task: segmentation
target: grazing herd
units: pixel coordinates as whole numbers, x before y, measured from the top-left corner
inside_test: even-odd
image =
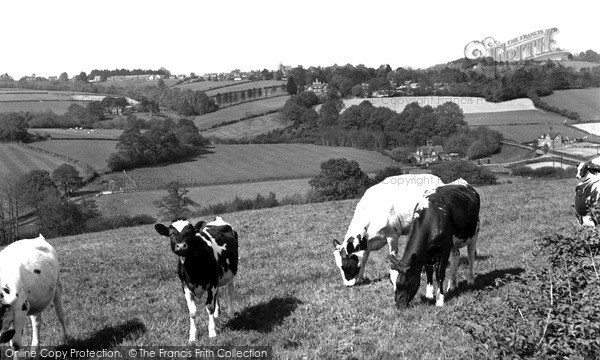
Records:
[[[474,266],[479,228],[480,196],[474,188],[461,179],[446,185],[437,176],[421,174],[390,177],[367,190],[358,204],[343,241],[333,240],[335,263],[341,274],[344,285],[353,286],[364,281],[369,252],[388,246],[390,264],[389,277],[393,286],[395,303],[400,308],[408,306],[418,291],[422,269],[425,268],[427,281],[425,298],[434,299],[434,273],[436,306],[444,306],[444,296],[458,286],[457,272],[461,248],[467,247],[469,263],[468,284],[474,284]],[[158,234],[169,238],[172,252],[178,256],[177,273],[180,279],[190,318],[189,342],[196,341],[196,300],[203,300],[208,314],[208,337],[216,337],[215,320],[220,313],[219,290],[224,287],[228,300],[228,316],[234,317],[234,279],[238,271],[238,234],[232,227],[219,216],[214,221],[207,223],[201,221],[193,225],[187,220],[179,219],[168,225],[156,224],[154,228]],[[38,238],[21,240],[7,246],[0,252],[0,343],[10,342],[15,349],[20,348],[25,319],[29,315],[32,325],[32,346],[38,346],[42,311],[50,305],[54,305],[63,336],[67,337],[62,300],[62,290],[57,253],[41,234]],[[582,180],[576,187],[575,208],[580,224],[594,226],[598,223],[594,211],[599,196],[600,166],[587,161],[578,165],[577,178]],[[402,257],[398,252],[400,238],[404,234],[407,238]],[[449,279],[444,287],[447,266],[449,270]]]

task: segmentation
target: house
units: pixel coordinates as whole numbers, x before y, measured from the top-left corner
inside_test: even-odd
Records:
[[[328,85],[317,80],[315,80],[312,84],[308,85],[305,89],[305,91],[311,91],[315,93],[319,98],[325,98],[327,93]]]
[[[541,148],[547,145],[549,149],[553,149],[565,146],[563,136],[559,133],[555,133],[551,131],[551,129],[546,133],[542,135],[541,135],[537,142],[538,147]]]
[[[417,147],[417,151],[413,155],[413,160],[416,165],[426,165],[438,163],[442,161],[449,160],[448,156],[445,152],[443,146],[439,145],[433,145],[432,141],[427,141],[426,146]]]

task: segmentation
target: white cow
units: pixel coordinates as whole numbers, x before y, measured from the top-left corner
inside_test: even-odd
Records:
[[[59,263],[55,250],[40,233],[38,238],[19,240],[9,245],[0,252],[0,319],[1,324],[0,337],[0,343],[11,341],[12,346],[17,350],[21,345],[22,334],[27,315],[29,316],[32,324],[32,339],[31,346],[36,348],[39,344],[39,333],[42,321],[41,313],[53,302],[61,328],[64,339],[67,335],[62,300],[62,285],[59,274]]]
[[[352,286],[363,281],[365,268],[370,251],[378,250],[388,244],[390,254],[396,255],[398,251],[398,241],[400,236],[409,234],[414,208],[426,191],[434,189],[443,184],[442,180],[436,176],[428,174],[406,174],[387,178],[380,183],[373,186],[367,190],[357,205],[352,220],[342,243],[333,239],[335,262],[341,273],[343,281],[346,286]]]

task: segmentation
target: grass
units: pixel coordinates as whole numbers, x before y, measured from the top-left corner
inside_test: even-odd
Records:
[[[175,86],[183,90],[189,89],[195,91],[201,91],[206,92],[212,89],[217,88],[223,88],[217,91],[226,92],[229,90],[224,90],[231,86],[242,85],[239,83],[246,83],[250,82],[246,80],[241,81],[227,80],[225,81],[202,81],[196,82],[177,85]]]
[[[73,103],[70,101],[36,101],[24,102],[18,101],[20,102],[0,102],[0,112],[18,112],[22,111],[29,112],[42,112],[51,111],[59,115],[66,113],[69,107]],[[87,104],[83,102],[76,102],[84,107]]]
[[[224,139],[234,139],[251,138],[261,134],[267,133],[273,130],[287,127],[289,124],[281,120],[278,113],[274,113],[242,121],[232,124],[216,128],[202,133],[203,136],[212,136]]]
[[[366,273],[371,282],[351,288],[344,287],[333,261],[331,239],[343,236],[353,213],[357,200],[324,203],[237,213],[223,216],[240,234],[240,272],[236,279],[238,317],[231,319],[224,313],[216,322],[218,336],[212,339],[207,338],[206,316],[200,305],[198,320],[198,344],[205,346],[272,346],[277,359],[463,359],[482,358],[473,352],[475,342],[468,333],[456,327],[443,324],[439,318],[455,316],[455,311],[474,301],[476,292],[504,291],[496,283],[497,279],[527,271],[539,259],[533,256],[533,239],[574,225],[575,218],[571,208],[574,179],[553,181],[517,179],[511,184],[478,188],[482,201],[481,222],[474,288],[466,286],[466,263],[462,263],[459,270],[460,288],[447,297],[445,307],[439,308],[421,300],[424,289],[424,280],[411,308],[399,310],[394,307],[392,287],[387,279],[389,267],[385,249],[372,253]],[[184,345],[187,338],[188,316],[175,268],[177,259],[170,251],[167,239],[160,237],[151,226],[138,227],[49,240],[57,249],[62,265],[61,273],[65,286],[65,306],[72,338],[66,345],[81,348],[101,349],[117,346]],[[56,316],[49,314],[40,341],[45,345],[60,344]],[[479,306],[491,306],[502,300],[494,296],[481,296],[477,298]]]
[[[6,178],[9,176],[18,176],[26,173],[32,170],[46,170],[50,172],[53,171],[65,162],[64,160],[48,155],[31,150],[14,143],[0,143],[0,178]],[[81,173],[84,173],[84,169],[80,168],[76,166]]]
[[[187,196],[200,205],[200,207],[231,201],[237,196],[243,199],[254,198],[258,193],[266,197],[271,192],[275,193],[279,201],[284,197],[299,194],[303,195],[311,188],[308,184],[308,179],[303,179],[298,179],[230,184],[216,185],[196,187],[190,187]],[[147,214],[157,218],[158,216],[158,210],[152,203],[167,195],[166,190],[155,190],[153,191],[131,192],[118,193],[108,196],[94,197],[101,211],[112,208],[116,206],[125,210],[132,216],[136,215]],[[115,186],[115,190],[119,190],[119,186]],[[108,189],[107,184],[102,190]]]
[[[101,88],[103,87],[106,88],[112,87],[121,88],[141,88],[147,86],[158,86],[159,79],[154,80],[146,80],[124,81],[109,81],[94,83],[93,84]],[[177,83],[178,79],[163,79],[166,86],[172,86]]]
[[[304,144],[245,144],[243,145],[214,145],[209,148],[207,153],[195,159],[184,162],[155,167],[134,169],[126,173],[137,183],[139,189],[154,189],[161,188],[170,181],[178,181],[183,183],[186,187],[271,180],[279,180],[312,177],[320,171],[320,163],[332,158],[344,158],[357,160],[362,170],[369,173],[394,165],[394,161],[376,152],[342,147],[327,147]],[[113,173],[106,176],[111,178],[116,177],[116,183],[122,182],[122,173]]]
[[[492,126],[488,125],[490,129],[499,131],[503,134],[505,139],[513,140],[519,142],[532,142],[533,140],[538,138],[543,134],[547,133],[549,126],[545,124],[506,125]],[[572,139],[575,138],[580,138],[588,136],[587,140],[600,141],[600,137],[588,134],[582,131],[567,126],[556,124],[551,124],[554,132],[560,132],[563,136],[567,136]]]
[[[281,109],[285,103],[289,98],[289,96],[280,96],[282,97],[277,97],[243,103],[238,105],[231,106],[211,113],[195,116],[194,121],[195,125],[200,129],[204,129],[223,122],[240,119],[247,116],[262,114],[269,111]]]
[[[54,139],[45,141],[37,142],[30,144],[31,146],[79,160],[92,166],[99,173],[110,171],[107,165],[107,161],[111,153],[114,152],[117,142],[109,140],[67,140]]]
[[[115,140],[122,134],[123,130],[115,129],[87,129],[75,130],[52,128],[32,128],[27,131],[32,134],[49,135],[53,140],[68,139],[110,139]]]
[[[208,96],[215,96],[219,93],[234,92],[242,91],[255,88],[262,88],[275,86],[279,87],[279,92],[281,92],[281,86],[286,84],[286,81],[272,80],[263,80],[261,81],[245,82],[241,84],[238,82],[232,85],[228,86],[224,88],[213,90],[209,90],[205,91]],[[285,92],[285,90],[282,91]]]
[[[526,149],[514,146],[503,144],[499,153],[491,155],[490,158],[490,163],[505,163],[518,161],[528,159],[534,157],[531,150]]]
[[[541,98],[541,100],[560,109],[565,109],[579,113],[581,117],[581,121],[600,121],[600,88],[594,88],[592,89],[581,89],[557,90],[551,95]]]
[[[546,126],[546,132],[547,130],[547,124],[563,124],[566,118],[562,117],[558,115],[537,110],[524,110],[520,111],[497,112],[485,113],[465,113],[465,120],[469,125],[476,126],[483,125],[487,126],[506,125],[516,125],[539,124]]]
[[[566,67],[570,67],[574,68],[575,71],[579,72],[581,68],[590,68],[590,69],[594,67],[600,66],[600,63],[589,62],[587,61],[565,60],[567,61],[561,61],[562,64]]]

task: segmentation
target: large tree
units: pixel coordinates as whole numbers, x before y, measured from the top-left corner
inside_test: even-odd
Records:
[[[28,125],[25,116],[21,113],[11,112],[6,113],[0,113],[0,142],[19,141],[26,141],[29,139],[29,135],[27,131]]]
[[[309,185],[312,187],[314,199],[320,201],[338,200],[354,198],[362,194],[369,185],[369,178],[360,168],[359,164],[354,160],[349,160],[342,158],[337,159],[331,159],[320,164],[321,172],[309,181]]]
[[[190,192],[177,181],[172,181],[167,184],[167,195],[160,200],[152,202],[159,210],[159,216],[166,220],[185,219],[191,216],[190,206],[196,206],[198,204],[185,195]]]
[[[40,203],[48,196],[57,196],[58,190],[55,184],[52,180],[49,172],[45,170],[33,170],[20,176],[17,181],[20,196],[24,204],[39,210]]]
[[[78,171],[75,167],[69,164],[65,163],[60,166],[52,172],[51,178],[58,187],[62,188],[64,195],[68,197],[72,194],[72,192],[82,186],[83,180]]]
[[[290,76],[287,83],[286,88],[288,94],[293,95],[297,94],[298,88],[295,80],[294,77]]]

